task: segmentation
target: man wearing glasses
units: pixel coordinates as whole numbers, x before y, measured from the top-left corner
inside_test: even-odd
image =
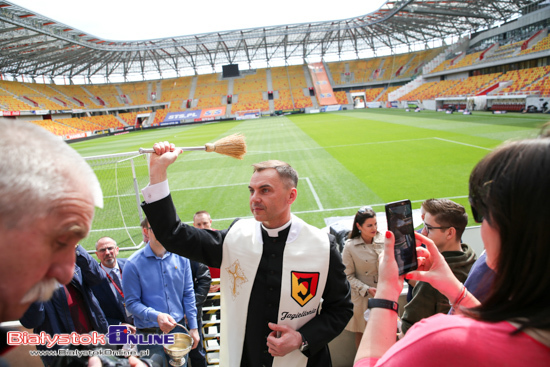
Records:
[[[117,259],[119,248],[115,240],[110,237],[102,237],[96,243],[96,254],[100,262],[98,270],[103,272],[106,276],[106,280],[95,286],[92,289],[102,308],[110,325],[128,324],[130,330],[135,331],[133,324],[133,317],[126,311],[124,300],[124,294],[122,288],[122,280],[124,267],[127,259]]]
[[[454,274],[461,282],[465,281],[472,266],[476,259],[475,253],[471,247],[461,242],[461,238],[468,221],[468,217],[463,206],[447,199],[428,199],[421,204],[424,212],[424,227],[421,233],[432,240],[449,265]],[[404,307],[402,318],[402,329],[403,335],[414,323],[438,313],[447,313],[450,308],[449,300],[427,282],[418,282],[414,288],[411,301]]]

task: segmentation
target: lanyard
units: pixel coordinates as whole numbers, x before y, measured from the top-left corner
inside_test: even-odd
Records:
[[[102,264],[101,267],[105,272],[110,281],[114,286],[117,291],[121,296],[123,299],[124,297],[123,291],[117,286],[117,285],[112,278],[107,270],[106,271]],[[122,270],[120,269],[121,278],[122,278]],[[121,280],[123,279],[119,279]]]

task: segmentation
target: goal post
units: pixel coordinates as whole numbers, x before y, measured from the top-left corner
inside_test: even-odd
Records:
[[[235,114],[237,120],[260,118],[262,116],[261,111],[260,109],[255,109],[251,110],[237,111]]]
[[[146,155],[141,155],[136,152],[97,156],[84,158],[94,171],[100,183],[103,193],[105,207],[96,209],[94,218],[89,236],[80,243],[88,250],[95,249],[95,244],[98,239],[105,236],[112,237],[121,249],[128,248],[135,248],[140,245],[143,240],[142,231],[140,225],[143,215],[140,204],[142,200],[141,195],[141,189],[147,185],[149,179]]]

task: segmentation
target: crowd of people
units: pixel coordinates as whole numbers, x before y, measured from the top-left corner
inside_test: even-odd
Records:
[[[0,246],[4,265],[0,269],[0,321],[19,320],[24,327],[52,335],[97,332],[106,334],[110,325],[126,326],[128,332],[145,335],[188,332],[193,343],[188,362],[194,367],[207,365],[202,332],[202,307],[213,305],[206,303],[208,293],[219,292],[220,365],[231,367],[281,366],[310,367],[332,366],[328,344],[346,329],[356,336],[355,366],[466,365],[547,366],[550,362],[550,280],[544,275],[550,263],[550,251],[545,234],[550,182],[550,137],[544,131],[540,137],[504,143],[480,161],[472,172],[469,184],[469,198],[474,219],[481,224],[481,234],[486,250],[479,258],[461,239],[469,219],[463,206],[448,199],[428,199],[421,204],[423,228],[416,236],[419,268],[399,277],[394,254],[394,234],[378,232],[376,214],[370,206],[360,207],[341,253],[335,237],[307,223],[292,213],[291,207],[297,198],[298,173],[288,163],[272,160],[254,164],[249,186],[251,219],[235,219],[227,229],[214,230],[209,212],[196,212],[191,226],[180,221],[168,187],[168,167],[175,162],[182,150],[167,142],[156,143],[150,159],[149,184],[143,190],[145,219],[141,222],[145,246],[126,259],[120,258],[116,240],[107,236],[96,239],[97,262],[79,243],[90,231],[95,206],[102,207],[102,191],[94,173],[78,153],[41,128],[31,124],[0,122],[0,140],[7,154],[0,162]],[[160,344],[124,345],[120,347],[145,351],[166,367],[170,359]],[[397,303],[406,279],[411,289],[408,301],[399,315]],[[43,355],[44,366],[62,366],[62,358]],[[0,355],[8,346],[5,341],[8,330],[1,329]],[[130,366],[147,366],[149,362],[130,356]],[[101,359],[92,356],[86,363],[91,366],[101,366]],[[212,284],[212,278],[220,277],[220,284]],[[52,348],[40,345],[36,348],[46,350]]]

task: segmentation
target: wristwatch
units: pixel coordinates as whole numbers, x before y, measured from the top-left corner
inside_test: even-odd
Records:
[[[302,352],[303,352],[309,349],[309,345],[307,341],[302,334],[302,343],[299,349],[301,353]]]
[[[399,306],[397,302],[392,301],[383,299],[371,298],[369,299],[368,300],[368,307],[369,309],[374,308],[383,308],[392,310],[398,313],[398,308]]]

